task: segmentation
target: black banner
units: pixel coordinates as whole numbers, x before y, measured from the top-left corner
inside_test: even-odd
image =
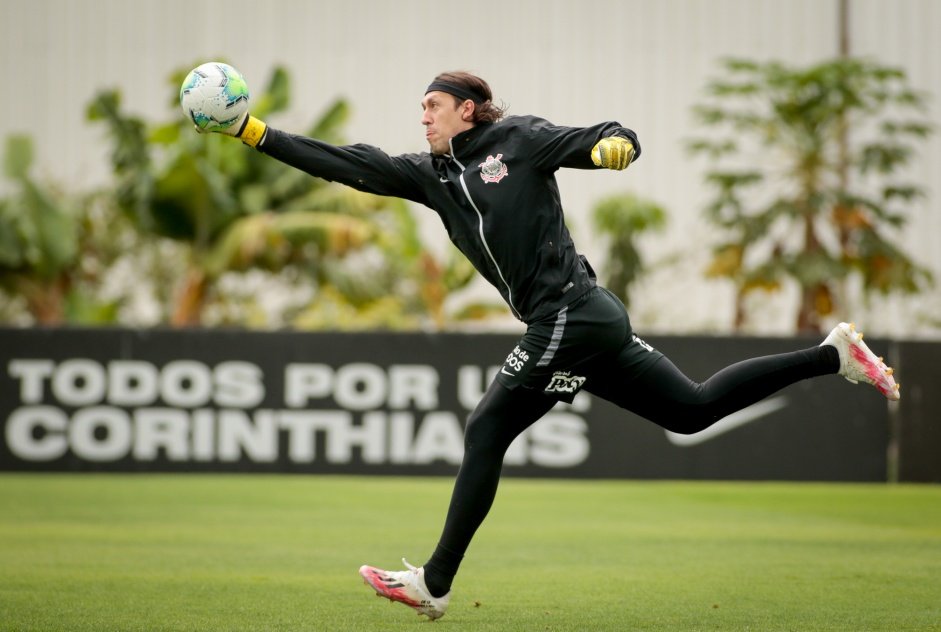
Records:
[[[454,474],[463,454],[463,422],[518,339],[515,335],[274,333],[213,330],[0,329],[0,471],[228,471],[431,475]],[[522,476],[886,481],[889,408],[876,390],[830,376],[798,383],[694,436],[677,436],[608,403],[581,392],[571,405],[560,404],[515,442],[504,461],[506,474]],[[692,378],[700,380],[733,361],[818,344],[810,339],[648,338]]]
[[[941,343],[913,342],[901,342],[893,346],[893,361],[903,388],[903,399],[900,406],[893,410],[897,441],[894,451],[898,456],[897,475],[900,481],[941,483],[941,364],[938,360],[941,355]]]

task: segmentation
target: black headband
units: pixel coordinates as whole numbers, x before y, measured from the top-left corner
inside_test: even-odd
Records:
[[[426,94],[433,91],[439,91],[444,92],[465,100],[469,99],[479,104],[487,101],[481,94],[473,90],[463,87],[459,85],[443,81],[435,81],[430,84],[426,90]]]

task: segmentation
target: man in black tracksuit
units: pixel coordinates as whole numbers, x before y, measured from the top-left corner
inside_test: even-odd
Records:
[[[591,265],[576,250],[566,226],[554,171],[563,168],[623,170],[642,153],[635,133],[613,122],[582,128],[556,126],[536,116],[504,117],[485,81],[468,73],[441,73],[428,88],[421,104],[430,152],[392,156],[371,145],[337,146],[279,131],[248,115],[225,132],[281,161],[313,175],[371,193],[404,198],[432,208],[439,214],[451,240],[496,289],[527,329],[466,423],[465,452],[439,544],[424,567],[392,572],[364,565],[359,573],[381,595],[410,606],[434,619],[446,613],[452,582],[471,539],[493,504],[504,456],[512,440],[560,401],[570,402],[581,388],[638,414],[674,432],[694,433],[800,379],[835,373],[874,384],[889,400],[900,397],[890,369],[872,354],[852,327],[841,323],[819,347],[747,360],[723,369],[701,384],[689,380],[665,357],[634,334],[624,305],[610,292],[597,284]]]
[[[560,167],[595,168],[585,147],[592,147],[603,137],[617,135],[630,140],[640,155],[635,133],[612,122],[588,128],[561,128],[536,117],[522,116],[504,120],[500,125],[480,124],[452,138],[448,155],[412,154],[392,157],[369,145],[333,147],[312,139],[300,138],[269,128],[261,151],[322,178],[375,194],[401,197],[427,206],[438,212],[452,241],[486,279],[498,289],[516,318],[528,323],[558,311],[595,285],[593,272],[584,257],[578,255],[564,222],[561,201],[553,173]]]

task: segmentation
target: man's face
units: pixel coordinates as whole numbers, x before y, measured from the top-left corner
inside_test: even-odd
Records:
[[[449,140],[456,135],[473,127],[472,117],[474,105],[472,101],[466,100],[461,103],[456,103],[456,99],[450,94],[438,91],[432,91],[425,95],[421,103],[423,113],[421,122],[426,128],[426,139],[430,146],[431,154],[446,154],[450,152]]]

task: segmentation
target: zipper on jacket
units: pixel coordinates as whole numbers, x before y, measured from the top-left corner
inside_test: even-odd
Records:
[[[479,222],[478,227],[479,236],[486,253],[494,266],[500,279],[506,288],[507,292],[507,301],[512,311],[517,318],[521,319],[520,313],[516,308],[513,302],[512,290],[505,278],[500,267],[497,263],[494,257],[484,234],[483,219],[482,214],[475,203],[470,194],[464,178],[465,167],[455,156],[454,150],[452,142],[453,138],[449,140],[449,146],[451,150],[451,157],[461,170],[459,178],[463,192],[468,201],[477,214]]]

